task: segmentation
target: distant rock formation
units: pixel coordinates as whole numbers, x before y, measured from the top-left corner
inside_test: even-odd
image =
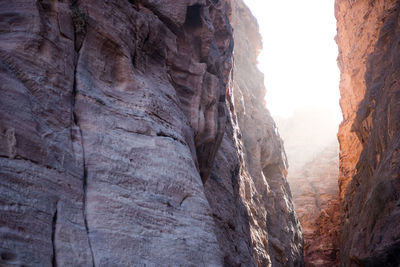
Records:
[[[338,224],[340,217],[340,209],[338,203],[338,188],[337,184],[338,170],[338,149],[337,142],[333,142],[321,152],[312,160],[304,165],[301,172],[292,174],[289,169],[290,184],[293,189],[293,196],[297,214],[301,222],[305,241],[305,260],[306,266],[334,266],[337,260],[338,252],[337,242],[338,240]]]
[[[337,264],[339,223],[340,219],[340,209],[338,203],[338,185],[337,181],[338,173],[338,144],[336,139],[337,125],[330,111],[314,107],[297,109],[292,116],[286,119],[282,118],[277,119],[278,128],[284,141],[289,163],[288,180],[292,189],[294,204],[301,223],[305,242],[304,253],[306,266],[333,266]]]
[[[240,266],[302,266],[302,234],[292,203],[290,190],[285,177],[286,161],[284,150],[273,121],[264,105],[263,75],[256,68],[256,57],[261,44],[255,19],[240,0],[192,0],[138,1],[108,0],[67,1],[3,1],[0,5],[1,28],[0,35],[0,177],[0,266],[55,266]],[[236,44],[233,58],[234,38]]]
[[[341,72],[340,90],[341,94],[340,102],[344,119],[340,126],[338,137],[340,144],[340,169],[339,180],[342,211],[340,249],[342,266],[400,266],[400,93],[399,75],[400,71],[400,49],[399,45],[400,27],[399,19],[400,5],[399,1],[392,0],[362,1],[336,0],[335,5],[338,30],[337,41],[339,48],[338,62]]]

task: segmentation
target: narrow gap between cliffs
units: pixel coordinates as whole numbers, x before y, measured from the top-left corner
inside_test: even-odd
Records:
[[[289,165],[287,179],[290,185],[296,212],[302,226],[305,243],[305,261],[307,266],[319,261],[333,266],[338,256],[336,241],[339,221],[330,225],[326,222],[338,220],[338,212],[336,204],[339,200],[338,178],[339,174],[339,148],[337,138],[338,127],[342,117],[339,105],[339,71],[336,61],[338,49],[334,40],[336,33],[336,20],[334,16],[334,4],[330,1],[311,1],[306,3],[297,1],[268,1],[244,0],[258,21],[259,28],[250,33],[256,42],[259,34],[263,37],[263,43],[258,45],[260,52],[256,63],[265,76],[266,98],[266,105],[275,121],[278,134],[283,140]],[[285,10],[284,19],[277,10]]]

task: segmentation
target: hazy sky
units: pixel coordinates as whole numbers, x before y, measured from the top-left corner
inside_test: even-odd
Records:
[[[265,84],[267,91],[266,97],[267,107],[274,116],[289,117],[295,109],[305,106],[323,107],[333,111],[339,123],[341,116],[339,105],[339,71],[336,63],[336,59],[338,50],[334,38],[336,34],[336,21],[334,15],[334,0],[244,0],[257,18],[260,28],[260,32],[263,38],[263,50],[259,57],[259,69],[265,74]]]

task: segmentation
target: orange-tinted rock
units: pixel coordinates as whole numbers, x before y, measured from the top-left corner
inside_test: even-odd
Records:
[[[394,0],[360,1],[336,0],[336,14],[338,29],[337,41],[339,48],[338,62],[341,72],[340,89],[341,93],[341,105],[344,118],[338,134],[340,145],[340,173],[339,177],[342,212],[342,230],[340,242],[341,264],[347,266],[399,266],[400,262],[400,127],[400,89],[399,80],[400,66],[399,62],[400,54],[399,40],[400,28],[399,18],[400,6],[399,2]]]
[[[315,158],[303,166],[302,171],[291,176],[289,168],[290,183],[293,190],[293,194],[296,210],[302,226],[305,242],[305,250],[304,250],[306,266],[334,266],[336,262],[338,254],[338,250],[337,243],[340,218],[340,211],[338,203],[338,188],[337,184],[338,170],[338,147],[336,142],[333,142],[322,151],[315,156]]]
[[[295,208],[301,222],[304,239],[304,253],[306,266],[334,266],[338,255],[337,242],[339,220],[338,189],[337,179],[338,175],[338,145],[336,139],[337,126],[330,112],[324,109],[312,108],[302,108],[295,111],[289,119],[278,119],[278,126],[286,148],[289,163],[288,178],[292,191]]]

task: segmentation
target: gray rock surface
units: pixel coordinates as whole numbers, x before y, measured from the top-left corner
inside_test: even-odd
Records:
[[[0,2],[0,135],[0,266],[184,266],[261,265],[292,266],[301,264],[301,232],[292,206],[290,192],[284,175],[285,161],[282,144],[261,99],[263,95],[262,76],[255,68],[256,49],[248,49],[252,60],[243,63],[240,57],[243,34],[241,15],[249,18],[255,34],[259,38],[254,19],[240,1],[212,1],[198,0],[166,1],[144,0],[140,1],[104,0],[71,1],[26,1]],[[235,72],[241,80],[231,75],[233,44],[231,21],[238,28]],[[244,113],[244,106],[254,115],[254,121]],[[255,75],[254,80],[244,78],[248,70]],[[244,105],[239,103],[240,95],[246,98]]]
[[[257,69],[257,57],[262,45],[257,22],[242,1],[232,1],[233,12],[232,23],[234,28],[235,50],[234,48],[235,61],[233,72],[233,101],[236,112],[236,117],[240,131],[237,141],[240,145],[238,151],[243,154],[242,173],[240,180],[240,192],[250,218],[250,229],[253,245],[253,255],[258,266],[268,266],[271,262],[272,266],[301,266],[303,262],[303,239],[300,224],[294,210],[289,184],[286,179],[287,171],[287,162],[284,148],[274,121],[265,106],[264,98],[265,92],[263,74]]]

